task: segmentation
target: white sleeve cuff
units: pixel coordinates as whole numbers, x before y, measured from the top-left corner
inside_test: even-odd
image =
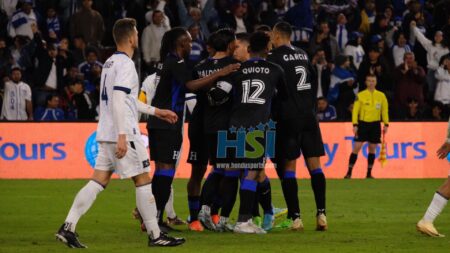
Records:
[[[225,81],[220,81],[218,82],[217,83],[217,87],[221,89],[227,93],[229,93],[230,92],[232,88],[232,84],[229,83]]]

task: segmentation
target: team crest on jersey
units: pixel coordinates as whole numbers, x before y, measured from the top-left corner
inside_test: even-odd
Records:
[[[142,162],[143,164],[143,168],[146,168],[150,166],[150,162],[149,159],[147,159]]]

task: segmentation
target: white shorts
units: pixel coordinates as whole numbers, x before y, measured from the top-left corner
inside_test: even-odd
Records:
[[[117,143],[107,142],[99,142],[99,147],[98,154],[95,167],[96,170],[107,171],[115,171],[122,179],[126,178],[130,178],[150,171],[150,163],[148,153],[141,139],[137,141],[127,142],[127,150],[126,154],[123,158],[119,159],[115,156],[116,147]]]

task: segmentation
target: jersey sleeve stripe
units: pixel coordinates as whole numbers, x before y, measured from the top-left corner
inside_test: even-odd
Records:
[[[114,85],[113,90],[117,90],[125,92],[126,94],[130,94],[131,93],[131,89],[129,88],[124,87],[120,86],[115,86]]]

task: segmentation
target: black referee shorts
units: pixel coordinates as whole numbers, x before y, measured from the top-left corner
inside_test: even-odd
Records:
[[[288,160],[294,160],[299,158],[302,153],[305,158],[325,156],[325,153],[321,133],[318,122],[313,114],[309,117],[296,118],[282,121],[277,125],[277,138],[280,138],[277,142],[277,158],[284,158]]]
[[[152,161],[171,164],[176,164],[177,161],[180,155],[180,150],[182,142],[182,129],[181,128],[177,129],[148,129],[149,135],[150,157]]]
[[[375,144],[381,143],[381,127],[380,122],[369,122],[359,121],[357,134],[354,139],[354,141],[359,142],[367,142]]]
[[[187,162],[193,165],[208,165],[208,141],[205,135],[202,119],[201,118],[198,120],[191,120],[188,127],[188,134],[190,145],[188,158]]]

